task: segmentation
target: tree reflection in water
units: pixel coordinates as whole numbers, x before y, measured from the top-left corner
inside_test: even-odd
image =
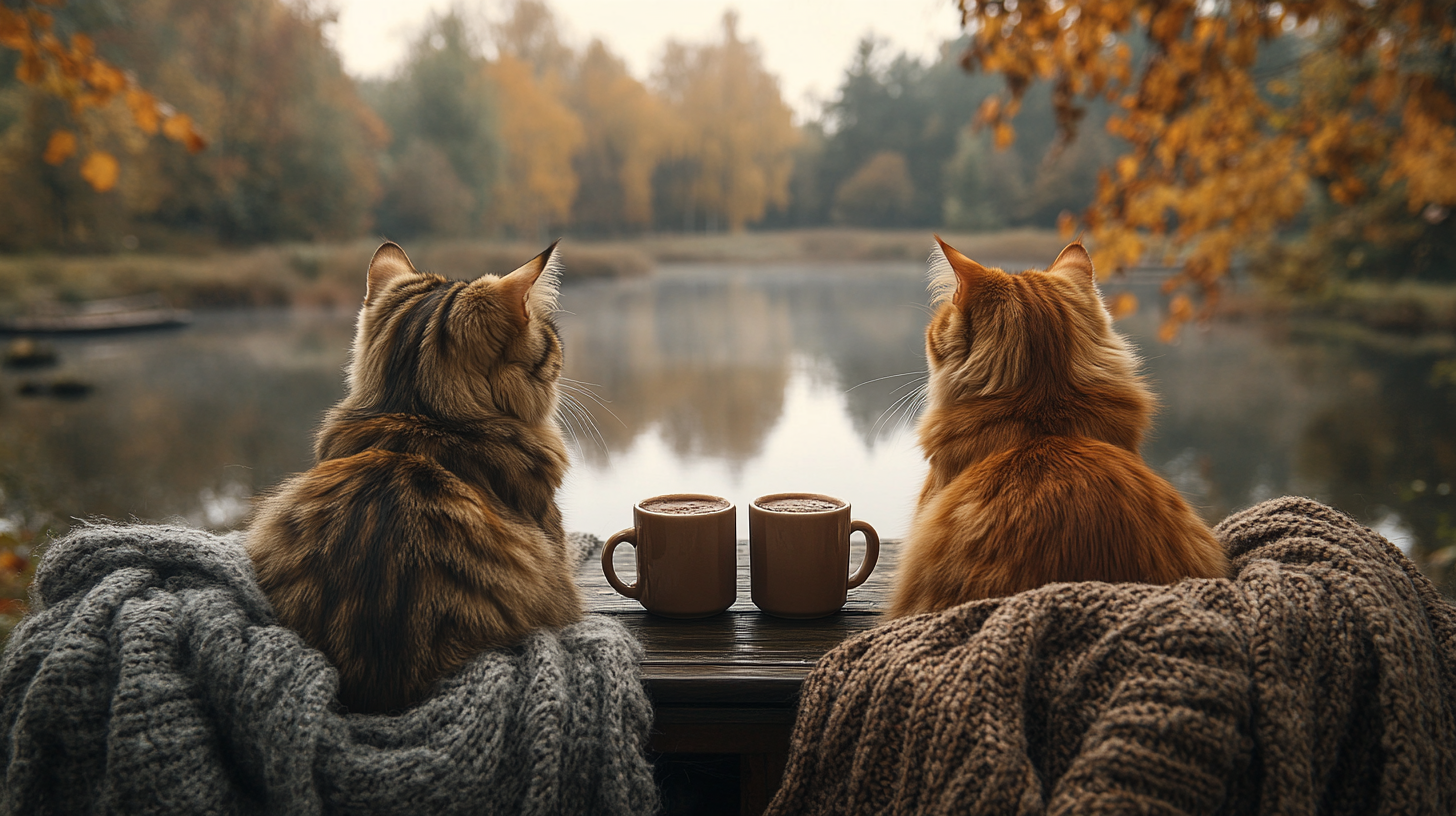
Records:
[[[664,266],[650,279],[567,283],[560,322],[567,347],[567,374],[605,402],[577,396],[594,414],[596,430],[578,430],[576,465],[561,496],[569,525],[603,535],[629,523],[631,501],[659,492],[694,490],[722,493],[744,508],[755,495],[782,490],[814,490],[842,495],[887,538],[903,534],[923,469],[911,428],[885,412],[920,381],[927,307],[919,264]],[[0,516],[7,526],[64,528],[71,517],[168,518],[225,528],[241,522],[250,497],[309,464],[312,434],[323,411],[340,396],[353,315],[261,313],[201,315],[197,325],[182,332],[59,341],[61,370],[0,373]],[[1225,323],[1187,332],[1177,346],[1155,342],[1156,316],[1149,311],[1122,323],[1146,355],[1146,370],[1164,404],[1143,454],[1213,520],[1264,498],[1290,493],[1309,495],[1343,509],[1398,541],[1452,592],[1450,561],[1456,558],[1456,388],[1431,377],[1433,363],[1452,354],[1448,338],[1370,342],[1293,323]],[[18,396],[22,382],[65,375],[94,384],[90,397],[73,401]],[[1141,300],[1158,302],[1151,287]]]

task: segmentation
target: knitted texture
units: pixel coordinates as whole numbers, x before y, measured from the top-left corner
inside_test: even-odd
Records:
[[[237,535],[223,538],[193,529],[159,526],[86,526],[51,544],[36,570],[31,612],[13,632],[0,663],[0,703],[5,773],[0,813],[250,814],[653,813],[658,799],[644,751],[652,712],[640,681],[641,648],[618,623],[596,616],[557,632],[537,632],[516,648],[485,653],[457,674],[441,681],[431,698],[399,716],[340,714],[336,700],[337,674],[324,657],[276,622]]]
[[[1036,814],[1040,813],[1451,814],[1456,811],[1456,612],[1396,547],[1341,513],[1310,500],[1287,498],[1262,504],[1223,521],[1216,531],[1233,561],[1231,580],[1187,580],[1171,586],[1087,583],[1051,585],[1008,598],[970,603],[944,612],[897,620],[841,645],[822,659],[804,685],[783,785],[769,814]]]

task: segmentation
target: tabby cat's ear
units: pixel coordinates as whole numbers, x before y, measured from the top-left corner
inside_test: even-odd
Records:
[[[931,288],[938,303],[948,296],[957,308],[963,309],[983,286],[991,282],[1002,273],[985,267],[946,244],[939,236],[934,236],[939,249],[931,255]]]
[[[1096,278],[1090,256],[1079,240],[1064,248],[1047,272],[1063,274],[1080,282],[1094,282]]]
[[[533,295],[550,308],[554,308],[561,265],[557,249],[559,238],[543,252],[501,279],[501,290],[517,310],[518,316],[524,321],[529,321],[530,313],[527,303]]]
[[[405,274],[414,273],[415,269],[402,248],[393,242],[386,241],[376,251],[371,260],[367,274],[366,304],[372,302],[388,283]]]

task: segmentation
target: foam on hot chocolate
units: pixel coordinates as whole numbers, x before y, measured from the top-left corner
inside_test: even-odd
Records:
[[[651,500],[642,504],[643,509],[654,513],[676,515],[693,515],[717,512],[728,508],[729,504],[726,500],[718,499],[692,498],[666,498]]]
[[[841,503],[813,497],[801,496],[797,497],[782,497],[758,502],[758,506],[763,509],[776,512],[793,513],[815,513],[835,510],[845,506]]]

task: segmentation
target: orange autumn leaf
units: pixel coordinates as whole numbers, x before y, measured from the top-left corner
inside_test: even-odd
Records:
[[[151,135],[157,133],[160,127],[161,118],[156,99],[150,94],[138,88],[131,88],[126,93],[125,100],[135,122],[144,133]]]
[[[1015,130],[1010,124],[1004,121],[999,121],[994,128],[994,140],[995,146],[999,151],[1008,148],[1015,140]]]
[[[1191,299],[1185,294],[1180,293],[1174,297],[1170,304],[1169,309],[1170,314],[1173,319],[1180,322],[1186,322],[1193,318],[1194,310]]]
[[[17,66],[16,71],[17,78],[27,84],[38,84],[45,76],[45,65],[37,51],[32,48],[23,52],[20,62]]]
[[[1447,52],[1456,32],[1449,20],[1449,2],[1409,0],[1393,3],[1352,3],[1336,0],[1273,4],[1260,0],[1234,0],[1213,4],[1189,0],[1059,0],[1045,3],[959,1],[968,46],[961,63],[970,70],[1002,74],[1007,90],[994,126],[1009,120],[1035,83],[1043,80],[1057,89],[1050,102],[1062,138],[1073,138],[1089,104],[1107,101],[1120,109],[1106,120],[1107,132],[1127,142],[1127,150],[1099,175],[1097,197],[1079,217],[1103,253],[1128,266],[1139,261],[1138,242],[1150,234],[1164,236],[1169,254],[1184,258],[1181,284],[1194,283],[1208,309],[1237,252],[1251,246],[1272,245],[1305,212],[1310,194],[1323,194],[1340,209],[1364,206],[1382,192],[1403,197],[1410,213],[1456,209],[1456,98],[1444,62],[1428,55]],[[1322,41],[1272,76],[1251,70],[1260,51],[1283,38],[1308,39],[1316,29]],[[1166,336],[1176,337],[1176,324],[1193,318],[1192,301],[1175,301]],[[1140,43],[1135,65],[1130,44]]]
[[[54,166],[60,164],[73,155],[77,147],[77,140],[74,134],[65,130],[56,130],[51,134],[42,158],[46,163]]]
[[[92,60],[87,73],[87,80],[101,95],[109,95],[121,91],[126,85],[126,79],[124,74],[115,68],[99,60]]]
[[[1138,298],[1132,292],[1119,292],[1111,298],[1108,304],[1108,308],[1114,320],[1120,320],[1136,314],[1139,305]]]
[[[179,113],[169,116],[162,125],[162,131],[167,138],[180,142],[185,140],[193,131],[192,119],[186,114]]]
[[[113,188],[118,180],[119,172],[119,163],[111,154],[104,151],[95,151],[87,156],[80,169],[81,176],[98,192],[106,192]]]
[[[187,135],[182,142],[185,148],[191,153],[197,153],[206,148],[207,144],[207,140],[194,130],[191,130]]]
[[[1182,323],[1171,318],[1163,321],[1159,328],[1158,335],[1160,342],[1167,343],[1172,343],[1177,339],[1181,329]]]
[[[1057,224],[1057,229],[1059,236],[1065,239],[1071,238],[1077,227],[1077,219],[1070,212],[1064,211],[1058,215]]]

